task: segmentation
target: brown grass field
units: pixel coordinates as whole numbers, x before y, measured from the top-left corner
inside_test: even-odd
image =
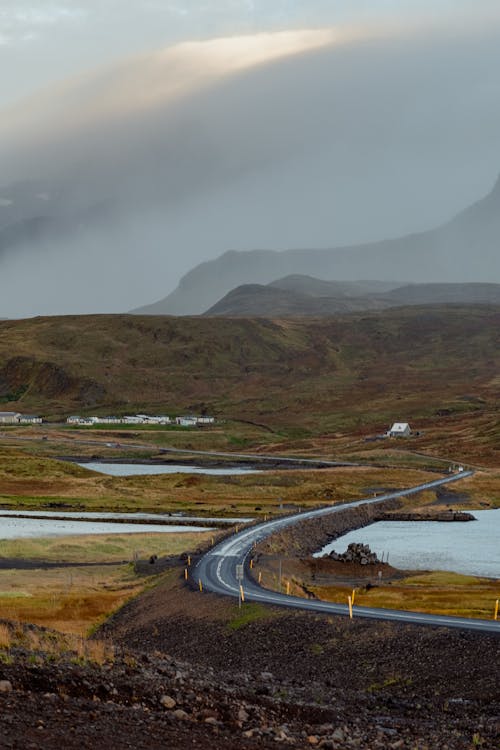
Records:
[[[355,588],[355,605],[371,607],[378,607],[487,619],[493,619],[496,601],[500,596],[500,580],[461,575],[456,573],[441,571],[411,575],[400,581],[393,581],[376,585],[368,590],[364,587]],[[352,586],[335,584],[330,586],[311,587],[311,591],[321,599],[346,604],[348,596],[352,594]]]
[[[148,586],[154,578],[154,567],[150,578],[136,575],[131,561],[135,554],[144,559],[155,553],[159,555],[177,554],[194,549],[203,542],[209,540],[211,533],[167,533],[82,536],[59,538],[0,541],[0,558],[4,558],[33,561],[33,567],[26,569],[0,569],[0,619],[31,623],[82,636],[101,622],[113,611]],[[42,565],[44,561],[56,561],[60,566],[44,569]]]

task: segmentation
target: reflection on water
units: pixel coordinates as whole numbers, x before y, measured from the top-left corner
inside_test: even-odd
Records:
[[[349,533],[337,539],[323,548],[316,556],[320,556],[334,550],[342,553],[351,542],[360,542],[368,544],[380,557],[382,553],[389,553],[389,563],[398,568],[412,570],[447,570],[466,574],[499,578],[500,574],[500,509],[485,511],[472,511],[477,521],[467,522],[395,522],[383,521]]]

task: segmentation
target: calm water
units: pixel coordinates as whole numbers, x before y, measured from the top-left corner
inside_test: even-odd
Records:
[[[106,522],[74,521],[43,520],[27,518],[16,518],[0,517],[0,540],[24,538],[35,538],[65,536],[95,534],[113,534],[146,533],[152,532],[159,533],[189,532],[208,531],[207,527],[203,527],[179,525],[134,524]]]
[[[333,549],[342,553],[351,542],[360,542],[368,544],[380,557],[382,553],[389,553],[389,563],[398,568],[421,570],[445,570],[474,575],[500,578],[500,509],[486,511],[472,511],[477,521],[469,522],[379,522],[340,537],[323,548],[316,556],[328,553]]]
[[[185,473],[194,474],[219,475],[223,476],[240,475],[255,473],[261,473],[257,470],[233,467],[213,468],[202,467],[193,465],[177,465],[171,464],[167,465],[139,464],[127,464],[96,462],[78,463],[83,468],[114,476],[152,475],[163,474]]]
[[[200,522],[222,524],[248,523],[254,520],[253,518],[233,518],[199,517],[183,514],[124,513],[118,512],[99,512],[71,511],[59,510],[61,511],[29,510],[20,509],[16,510],[6,510],[0,509],[0,525],[3,517],[21,516],[43,518],[47,519],[64,517],[69,519],[92,520],[110,521],[117,520],[131,520],[149,522],[147,521],[158,520],[166,523],[181,522]]]

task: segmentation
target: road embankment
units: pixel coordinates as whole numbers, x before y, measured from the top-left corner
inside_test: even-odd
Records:
[[[431,510],[430,512],[426,511],[422,512],[398,512],[380,513],[374,521],[399,521],[408,522],[421,521],[450,522],[467,522],[476,520],[475,516],[469,512],[447,510],[449,511]]]
[[[313,554],[330,542],[347,533],[374,523],[381,514],[400,509],[403,502],[397,498],[385,501],[378,504],[365,504],[354,507],[347,507],[339,512],[308,519],[302,521],[287,527],[268,537],[257,545],[257,555],[281,555],[295,557],[307,557]]]

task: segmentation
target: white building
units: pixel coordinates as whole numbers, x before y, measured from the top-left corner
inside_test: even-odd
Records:
[[[409,437],[411,434],[411,429],[409,423],[403,423],[395,422],[387,433],[389,437]]]
[[[18,412],[9,412],[5,411],[5,412],[0,411],[0,424],[18,424],[21,416]]]
[[[130,416],[124,416],[121,423],[126,424],[139,425],[144,424],[142,416],[132,416],[128,415]]]
[[[23,424],[27,425],[34,424],[42,424],[42,418],[37,415],[32,415],[20,414],[18,420],[19,424]]]
[[[175,420],[176,424],[180,426],[189,427],[197,426],[197,418],[192,416],[178,416]]]

